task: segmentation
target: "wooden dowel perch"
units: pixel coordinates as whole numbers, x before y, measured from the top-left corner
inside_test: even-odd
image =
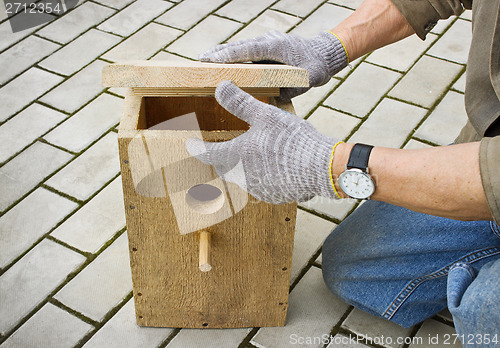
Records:
[[[199,269],[204,272],[211,271],[212,267],[210,263],[210,249],[211,237],[210,232],[204,230],[200,232],[199,237],[200,241],[199,254]]]

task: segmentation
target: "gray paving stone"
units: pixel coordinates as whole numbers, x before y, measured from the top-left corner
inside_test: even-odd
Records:
[[[107,94],[102,94],[97,98],[63,123],[46,135],[44,139],[53,144],[67,149],[74,152],[79,152],[98,138],[110,128],[117,124],[119,121],[123,104],[123,100],[117,97]]]
[[[357,201],[353,199],[344,199],[340,200],[336,199],[330,199],[325,197],[317,196],[312,199],[299,205],[305,208],[319,213],[339,220],[343,220],[352,209]]]
[[[60,45],[54,43],[34,36],[30,36],[13,46],[0,55],[0,65],[2,68],[0,71],[0,84],[2,84],[25,70],[40,60],[44,58],[59,48],[60,48]]]
[[[406,100],[425,107],[430,107],[442,94],[460,72],[463,67],[460,65],[435,58],[427,56],[423,56],[390,92],[389,95],[399,99]]]
[[[313,88],[301,95],[293,98],[292,102],[295,109],[297,116],[304,117],[308,115],[312,109],[316,107],[319,102],[323,100],[326,96],[340,81],[336,79],[331,79],[328,83],[322,86]]]
[[[406,329],[392,322],[373,316],[355,308],[348,316],[341,327],[367,339],[367,343],[374,343],[386,347],[402,347],[405,342],[405,338],[412,332],[413,328]]]
[[[61,225],[50,234],[52,236],[78,249],[86,252],[95,253],[116,233],[125,226],[125,218],[121,177],[118,177]]]
[[[178,30],[154,23],[151,23],[130,37],[119,45],[103,55],[103,58],[115,62],[122,60],[143,60],[152,56],[167,44],[177,38],[182,32]]]
[[[343,111],[357,116],[364,117],[376,104],[383,96],[394,84],[401,75],[399,73],[366,63],[361,63],[343,84],[331,95],[325,100],[324,104]]]
[[[127,88],[125,87],[110,87],[112,88],[108,88],[108,92],[115,94],[124,98],[126,96],[127,92]]]
[[[434,320],[430,319],[431,320],[426,320],[416,334],[413,343],[408,346],[411,348],[415,347],[422,348],[428,348],[440,346],[453,348],[454,347],[458,348],[462,346],[457,336],[454,328],[452,327]]]
[[[170,9],[164,14],[155,20],[156,22],[181,29],[186,30],[190,28],[217,8],[223,4],[226,0],[184,0],[174,7]]]
[[[273,8],[281,11],[295,15],[301,17],[305,17],[310,13],[324,1],[320,0],[311,0],[307,1],[295,0],[281,0],[273,6]]]
[[[271,10],[267,10],[254,20],[247,26],[243,30],[239,32],[228,41],[232,42],[247,39],[253,38],[261,35],[271,30],[276,30],[282,32],[286,32],[299,22],[300,18],[275,11]]]
[[[100,93],[103,89],[101,82],[101,78],[102,68],[108,64],[100,60],[96,60],[88,66],[58,86],[40,99],[43,102],[70,113],[72,113],[78,109],[84,104]]]
[[[0,51],[10,46],[26,37],[36,30],[40,28],[43,24],[36,27],[30,28],[14,33],[13,34],[11,26],[8,21],[4,21],[6,22],[0,23],[0,38],[2,38],[0,41]]]
[[[464,72],[461,77],[457,80],[453,86],[453,88],[463,93],[465,92],[466,80],[466,75]]]
[[[311,38],[320,32],[325,30],[329,30],[333,28],[350,15],[352,11],[345,8],[326,3],[320,7],[295,28],[292,31],[292,33],[301,36]]]
[[[397,148],[401,147],[408,136],[425,115],[427,110],[415,106],[390,99],[385,98],[375,109],[366,122],[364,122],[354,135],[349,140],[349,142],[363,142],[378,146]]]
[[[431,146],[427,144],[421,142],[414,139],[410,139],[410,141],[405,145],[404,149],[417,149],[430,148]]]
[[[130,299],[94,336],[82,347],[89,348],[100,348],[104,347],[111,348],[121,348],[125,347],[130,348],[156,347],[167,338],[173,329],[165,328],[139,327],[136,323],[134,300]]]
[[[433,34],[428,34],[425,41],[421,40],[418,36],[414,35],[398,42],[377,50],[372,53],[368,56],[367,61],[403,72],[410,68],[430,45],[436,40],[437,36]]]
[[[104,5],[118,9],[122,9],[123,8],[135,0],[99,0],[99,3],[103,5]]]
[[[472,20],[472,11],[470,10],[465,10],[459,17],[463,19]]]
[[[89,332],[94,328],[91,325],[86,323],[67,312],[49,303],[47,303],[32,317],[1,345],[6,348],[33,347],[70,348],[74,346]]]
[[[39,35],[61,43],[67,43],[113,14],[115,11],[107,7],[91,2],[86,2],[75,8],[36,33]]]
[[[167,47],[167,51],[179,54],[196,60],[200,54],[213,46],[222,42],[234,32],[242,26],[239,23],[229,20],[214,16],[209,16],[179,39]]]
[[[260,329],[250,342],[254,344],[266,347],[287,348],[291,346],[291,340],[301,337],[306,338],[322,337],[322,335],[329,334],[331,330],[337,323],[348,308],[348,305],[343,302],[332,294],[327,288],[323,280],[321,270],[315,267],[311,267],[300,282],[295,286],[289,297],[289,305],[287,317],[286,327],[266,328]],[[295,344],[292,346],[303,347],[311,347],[311,345],[299,344]],[[318,344],[321,348],[324,344]]]
[[[57,293],[54,297],[67,306],[97,321],[101,321],[106,314],[120,303],[132,290],[132,283],[130,269],[128,245],[126,232],[74,278]]]
[[[0,5],[0,21],[2,21],[8,17],[5,6],[6,5],[2,2]]]
[[[116,133],[112,132],[106,135],[100,140],[81,155],[48,180],[46,184],[60,191],[68,194],[81,200],[85,200],[101,187],[115,176],[119,171],[118,149]]]
[[[169,348],[204,347],[205,348],[229,348],[238,347],[243,339],[247,336],[251,329],[243,328],[245,329],[225,329],[221,330],[211,329],[184,329],[180,331],[168,345]]]
[[[4,121],[31,102],[62,81],[62,77],[56,75],[37,68],[31,68],[7,84],[0,88],[0,105],[2,105],[2,111],[0,115],[0,121]]]
[[[343,69],[338,73],[334,76],[337,78],[341,79],[345,79],[349,73],[350,73],[359,66],[362,62],[362,59],[367,56],[366,55],[364,56],[359,58],[354,61],[350,62],[348,66]]]
[[[3,251],[0,254],[0,268],[4,268],[23,252],[33,245],[36,241],[49,231],[59,222],[77,207],[77,204],[42,188],[38,188],[13,208],[0,218],[0,247]]]
[[[65,75],[71,75],[91,62],[101,54],[119,42],[121,39],[114,35],[97,30],[93,29],[87,32],[41,62],[40,65],[45,68]]]
[[[452,143],[458,135],[467,121],[467,116],[464,101],[464,97],[462,94],[450,91],[443,99],[419,128],[414,135],[415,137],[430,141],[436,144],[445,145]]]
[[[322,263],[322,252],[315,261],[317,263],[321,265]]]
[[[53,291],[58,286],[65,280],[67,276],[85,261],[84,257],[56,243],[46,240],[44,240],[28,253],[18,262],[5,272],[0,278],[0,334],[5,334],[10,330],[25,316],[31,311]]]
[[[296,279],[300,272],[308,262],[315,252],[317,252],[321,247],[324,241],[336,225],[326,220],[299,209],[297,212],[297,216],[294,240],[294,245],[291,272],[291,283]]]
[[[356,9],[364,0],[331,0],[333,1],[329,1],[329,3],[335,4],[347,7],[352,9]]]
[[[361,120],[355,117],[347,115],[337,111],[324,107],[319,107],[307,120],[321,133],[330,137],[342,140],[345,140],[351,133],[354,128],[359,124]]]
[[[431,33],[436,34],[440,34],[444,32],[452,23],[455,19],[456,18],[455,16],[451,16],[451,17],[445,20],[439,20],[437,24],[435,26],[431,31]]]
[[[463,64],[467,63],[468,54],[472,36],[471,22],[460,19],[459,18],[451,27],[427,53],[429,55],[442,58]]]
[[[132,4],[116,14],[98,26],[98,29],[123,36],[128,36],[130,35],[172,6],[174,4],[159,0],[136,0]]]
[[[67,115],[38,104],[34,103],[14,117],[9,120],[0,126],[0,138],[2,142],[9,145],[0,147],[0,163],[5,161],[23,149],[67,117]]]
[[[160,51],[151,58],[151,60],[157,60],[176,61],[183,61],[185,62],[192,61],[186,58],[164,51]]]
[[[71,156],[70,154],[43,143],[36,142],[13,159],[0,168],[0,210],[1,212],[32,189],[47,176],[70,160]]]
[[[353,337],[349,337],[341,334],[336,334],[333,338],[329,338],[329,343],[327,347],[326,348],[342,347],[343,348],[361,348],[370,347],[368,346],[358,342],[361,340],[357,340],[353,335]]]
[[[249,21],[275,2],[275,0],[255,0],[251,1],[243,0],[233,0],[217,11],[219,15],[234,19],[241,22],[247,22]]]

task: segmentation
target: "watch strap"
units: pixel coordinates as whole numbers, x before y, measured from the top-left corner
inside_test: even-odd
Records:
[[[362,170],[366,172],[368,167],[368,163],[370,154],[374,146],[358,143],[356,143],[351,150],[346,168],[357,168]]]

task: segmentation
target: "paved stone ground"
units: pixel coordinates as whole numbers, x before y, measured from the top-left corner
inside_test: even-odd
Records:
[[[8,347],[293,347],[293,337],[319,337],[329,333],[337,338],[327,347],[341,346],[410,347],[429,345],[429,337],[455,333],[449,313],[443,313],[413,328],[405,329],[363,313],[342,302],[329,293],[322,281],[320,246],[331,230],[356,208],[358,202],[314,200],[299,206],[287,325],[282,328],[203,330],[138,328],[135,323],[117,147],[117,127],[123,102],[123,90],[100,87],[100,71],[105,64],[123,59],[194,60],[199,53],[217,43],[252,37],[273,29],[310,37],[320,30],[331,28],[352,12],[361,0],[252,0],[137,0],[87,0],[60,18],[44,25],[13,34],[7,21],[3,4],[0,13],[0,251],[0,346]],[[419,148],[451,143],[466,119],[463,103],[465,65],[471,30],[470,13],[465,13],[459,18],[452,18],[437,25],[425,42],[413,37],[357,60],[323,87],[295,99],[296,112],[326,134],[347,140],[400,148]],[[356,345],[344,341],[347,336],[379,339]],[[320,347],[328,345],[317,342],[303,346]]]

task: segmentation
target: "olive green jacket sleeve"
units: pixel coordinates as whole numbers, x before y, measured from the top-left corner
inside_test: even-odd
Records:
[[[479,160],[481,180],[489,208],[494,220],[500,225],[500,136],[492,137],[482,137],[477,133],[472,125],[468,122],[454,143],[461,143],[479,141],[481,142],[480,147]]]
[[[500,167],[500,136],[489,138],[484,138],[481,140],[480,153],[480,171],[484,190],[490,210],[494,219],[498,223],[500,223],[500,177],[499,173]]]
[[[460,15],[465,8],[469,10],[472,6],[472,0],[391,0],[406,19],[421,39],[425,39],[426,35],[430,32],[440,19],[446,19],[453,15]]]

